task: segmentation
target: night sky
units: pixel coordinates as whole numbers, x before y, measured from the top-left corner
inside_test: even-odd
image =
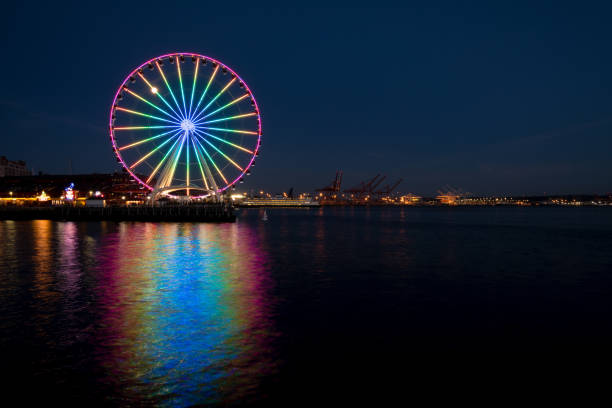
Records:
[[[193,3],[150,0],[141,4],[130,2],[69,3],[5,5],[0,19],[2,34],[1,155],[27,161],[29,167],[49,173],[68,173],[71,160],[73,173],[110,172],[119,170],[111,149],[107,129],[107,117],[115,91],[127,74],[144,61],[167,52],[195,52],[217,58],[232,68],[251,86],[261,108],[263,129],[262,148],[256,167],[241,189],[308,190],[328,184],[338,168],[345,172],[344,188],[382,172],[390,179],[405,178],[399,190],[427,195],[448,184],[478,194],[604,193],[612,190],[612,32],[610,3],[564,2],[464,2],[426,2],[406,8],[264,8],[260,2]]]

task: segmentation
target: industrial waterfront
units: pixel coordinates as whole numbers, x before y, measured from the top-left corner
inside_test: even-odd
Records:
[[[337,172],[335,178],[328,186],[304,192],[294,192],[293,188],[280,192],[268,192],[254,188],[236,188],[226,192],[215,201],[224,201],[238,207],[300,207],[304,208],[324,206],[607,206],[612,205],[612,193],[592,194],[574,194],[502,196],[481,196],[448,186],[439,189],[437,195],[429,197],[412,193],[396,191],[399,181],[390,186],[378,187],[386,177],[378,175],[349,188],[342,188],[342,172]],[[106,174],[52,175],[28,175],[0,177],[0,211],[3,206],[34,207],[57,206],[92,207],[144,207],[153,205],[150,192],[137,184],[129,175],[122,173]],[[170,196],[162,200],[157,200],[156,205],[185,205],[185,201]],[[210,198],[191,200],[193,204],[211,202]]]

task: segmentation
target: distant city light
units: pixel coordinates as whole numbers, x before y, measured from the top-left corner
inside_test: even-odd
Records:
[[[49,200],[49,196],[44,192],[44,189],[41,194],[37,197],[37,200],[42,202],[47,201]]]

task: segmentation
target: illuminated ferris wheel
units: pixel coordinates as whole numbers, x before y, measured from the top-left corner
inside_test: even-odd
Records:
[[[147,61],[131,72],[122,83],[115,96],[110,115],[110,136],[117,159],[129,174],[157,198],[165,195],[195,197],[203,197],[218,194],[244,179],[258,154],[262,132],[259,108],[249,87],[233,70],[216,60],[202,55],[190,53],[175,53],[161,56]]]

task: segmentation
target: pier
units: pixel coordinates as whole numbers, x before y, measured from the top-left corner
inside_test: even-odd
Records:
[[[131,221],[160,222],[164,221],[173,222],[235,222],[236,218],[231,204],[223,203],[207,203],[209,204],[187,205],[152,206],[108,206],[104,207],[60,206],[31,207],[19,206],[0,206],[0,220],[30,220],[43,219],[63,221]]]

